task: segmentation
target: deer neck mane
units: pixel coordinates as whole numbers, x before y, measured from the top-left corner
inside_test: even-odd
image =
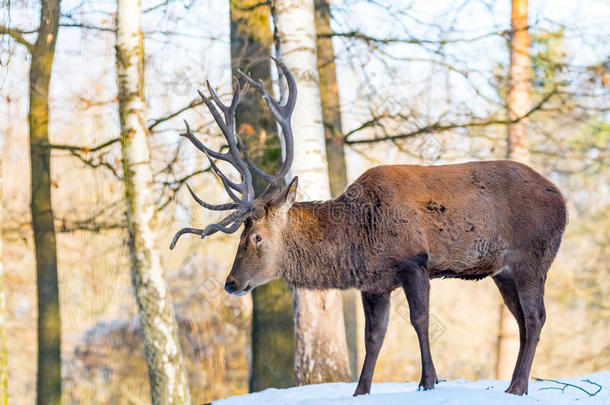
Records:
[[[348,220],[349,207],[340,200],[331,200],[327,201],[303,202],[296,202],[288,212],[288,218],[286,226],[282,234],[282,244],[280,262],[282,269],[282,275],[290,285],[300,288],[322,289],[337,288],[345,289],[354,287],[356,283],[352,273],[355,268],[364,266],[362,250],[352,246],[354,239],[349,236],[353,231],[353,227]]]

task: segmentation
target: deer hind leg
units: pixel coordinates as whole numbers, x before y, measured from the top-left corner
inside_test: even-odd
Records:
[[[429,339],[429,298],[430,282],[429,275],[424,267],[420,265],[413,265],[401,272],[403,287],[409,306],[411,323],[416,331],[419,343],[422,365],[422,376],[418,387],[425,390],[432,389],[438,381],[434,365],[432,360]]]
[[[528,266],[520,267],[516,266],[513,272],[513,276],[519,299],[520,306],[523,314],[523,326],[525,337],[522,341],[521,356],[520,360],[517,364],[510,384],[506,392],[511,394],[522,395],[527,392],[529,377],[536,349],[546,317],[544,302],[543,298],[544,292],[545,272],[541,272]]]
[[[366,353],[365,358],[357,387],[353,395],[355,396],[370,393],[372,379],[379,352],[383,343],[388,323],[390,302],[390,293],[378,294],[369,293],[364,291],[361,293],[365,317],[365,345]]]
[[[512,378],[513,381],[516,375],[516,371],[520,368],[526,336],[525,329],[524,317],[519,298],[516,285],[511,273],[507,270],[504,271],[493,276],[492,277],[502,296],[504,302],[513,316],[514,316],[517,322],[519,330],[520,345],[517,359]]]

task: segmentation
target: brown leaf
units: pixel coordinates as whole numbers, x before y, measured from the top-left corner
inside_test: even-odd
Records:
[[[239,131],[240,135],[252,135],[256,134],[256,132],[253,126],[247,123],[241,123]]]

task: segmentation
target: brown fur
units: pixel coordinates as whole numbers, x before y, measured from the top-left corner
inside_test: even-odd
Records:
[[[526,389],[535,348],[544,319],[543,291],[547,272],[557,252],[567,220],[566,206],[561,193],[553,184],[525,165],[510,161],[492,161],[440,166],[419,166],[405,165],[381,166],[368,170],[339,197],[329,201],[292,203],[289,189],[265,207],[265,215],[247,220],[233,268],[226,282],[234,293],[245,292],[280,275],[294,287],[318,289],[356,288],[362,291],[366,318],[366,341],[367,355],[356,394],[368,393],[377,356],[385,333],[390,292],[399,287],[404,288],[411,310],[411,319],[419,338],[422,357],[422,386],[426,389],[433,387],[436,380],[428,343],[428,301],[429,279],[441,277],[476,279],[493,276],[507,305],[516,318],[521,330],[521,348],[509,392],[521,395]],[[253,235],[262,235],[263,242],[254,242]]]

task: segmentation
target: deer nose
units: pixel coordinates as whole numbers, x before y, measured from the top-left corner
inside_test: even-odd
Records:
[[[236,283],[232,281],[227,281],[224,288],[226,292],[231,294],[235,292],[236,290]]]

